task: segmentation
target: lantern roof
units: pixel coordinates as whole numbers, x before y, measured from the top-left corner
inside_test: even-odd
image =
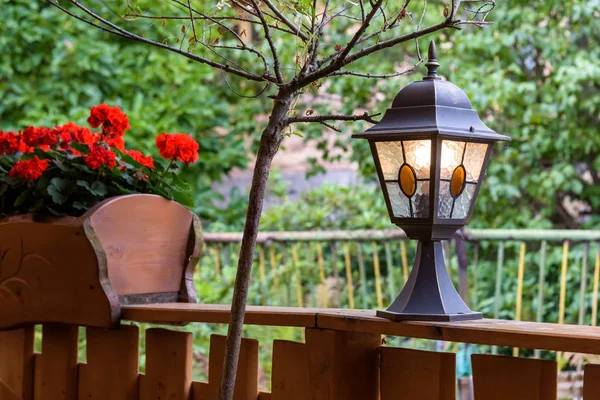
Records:
[[[435,42],[431,41],[428,52],[427,75],[420,81],[414,82],[405,87],[398,93],[382,119],[375,125],[364,132],[352,135],[353,138],[379,139],[386,139],[397,140],[406,137],[430,137],[434,136],[455,137],[468,140],[493,141],[500,141],[511,140],[508,136],[499,134],[488,127],[482,122],[477,113],[472,107],[469,99],[465,92],[455,85],[440,78],[436,71],[439,66]]]

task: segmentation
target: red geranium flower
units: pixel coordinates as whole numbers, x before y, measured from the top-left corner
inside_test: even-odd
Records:
[[[140,164],[149,168],[152,169],[154,168],[154,164],[153,159],[151,156],[145,156],[140,152],[136,150],[126,150],[125,153],[130,156],[136,161]]]
[[[25,152],[27,149],[27,145],[23,141],[21,135],[17,134],[13,132],[6,132],[0,131],[0,155],[11,155],[18,152]]]
[[[9,177],[18,177],[23,180],[36,180],[40,178],[45,170],[48,168],[49,160],[41,160],[37,157],[31,158],[33,159],[22,161],[24,160],[19,160],[13,167],[9,172]]]
[[[114,137],[109,138],[106,140],[106,144],[110,147],[116,148],[124,152],[125,150],[125,144],[124,140],[122,136],[116,136]]]
[[[101,104],[91,108],[89,118],[87,120],[91,127],[96,128],[101,126],[103,134],[112,137],[124,135],[124,131],[130,129],[130,126],[126,115],[122,112],[118,106],[111,107],[105,104]]]
[[[28,146],[28,152],[33,152],[33,148],[40,147],[46,151],[50,149],[50,147],[58,143],[60,139],[60,134],[57,130],[44,127],[36,127],[30,126],[25,129],[22,133],[22,139],[24,143]]]
[[[107,166],[109,169],[113,169],[116,165],[116,156],[114,152],[100,145],[95,145],[91,147],[88,155],[83,157],[84,162],[90,169],[95,170],[99,169],[103,166]]]
[[[161,156],[167,159],[175,159],[185,163],[188,165],[198,160],[198,156],[199,144],[189,135],[180,133],[166,134],[164,132],[156,138],[156,145],[160,152]]]

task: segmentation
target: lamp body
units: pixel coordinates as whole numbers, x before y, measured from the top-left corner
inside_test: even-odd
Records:
[[[444,260],[442,245],[441,241],[425,242],[418,241],[415,262],[408,280],[400,294],[387,310],[377,312],[378,316],[397,321],[408,320],[441,321],[452,321],[482,319],[482,313],[471,311],[456,291],[448,274]]]
[[[436,71],[438,66],[435,45],[432,41],[429,49],[428,74],[423,80],[412,83],[401,90],[381,120],[367,131],[353,135],[354,138],[363,138],[369,141],[391,222],[403,229],[409,238],[418,240],[417,255],[410,277],[400,295],[386,311],[379,311],[378,315],[394,320],[438,320],[445,321],[483,318],[481,313],[471,311],[460,297],[453,285],[446,269],[441,241],[451,239],[455,232],[468,223],[483,180],[494,142],[511,140],[506,136],[499,134],[486,126],[472,107],[467,95],[458,87],[438,77]]]

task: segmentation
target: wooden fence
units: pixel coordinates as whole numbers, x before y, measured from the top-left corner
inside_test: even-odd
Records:
[[[382,344],[382,335],[390,335],[449,341],[594,354],[600,354],[600,328],[490,319],[450,323],[414,322],[396,323],[376,317],[374,311],[358,310],[263,307],[249,307],[245,323],[253,325],[300,327],[304,329],[305,342],[274,341],[273,348],[271,393],[258,393],[258,361],[259,343],[251,338],[243,341],[235,389],[235,400],[355,400],[395,400],[399,399],[442,400],[454,399],[456,394],[455,354],[388,347]],[[145,330],[146,356],[144,374],[140,374],[139,353],[140,329],[135,325],[124,325],[114,331],[87,327],[86,341],[87,363],[78,363],[78,326],[48,324],[43,326],[41,353],[34,353],[33,326],[0,333],[0,400],[60,400],[64,399],[99,400],[182,400],[195,399],[216,400],[223,362],[224,340],[223,336],[211,336],[208,382],[193,382],[192,377],[192,338],[190,333],[159,328]],[[555,400],[557,396],[557,365],[556,361],[480,354],[472,356],[475,400],[517,399],[532,400]],[[229,320],[229,306],[189,304],[123,306],[122,314],[123,321],[169,323],[197,322],[224,323]],[[584,371],[584,400],[600,399],[600,365],[587,364]]]

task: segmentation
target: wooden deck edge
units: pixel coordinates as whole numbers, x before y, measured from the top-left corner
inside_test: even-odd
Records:
[[[375,316],[375,311],[365,310],[331,309],[249,306],[246,314],[245,323],[251,325],[283,326],[326,329],[342,331],[370,333],[448,341],[558,351],[566,351],[590,354],[600,354],[600,327],[583,326],[517,321],[486,319],[474,321],[450,322],[394,322]],[[122,308],[123,319],[130,321],[171,323],[182,322],[229,323],[230,305],[209,305],[173,303],[152,305],[126,306]]]

